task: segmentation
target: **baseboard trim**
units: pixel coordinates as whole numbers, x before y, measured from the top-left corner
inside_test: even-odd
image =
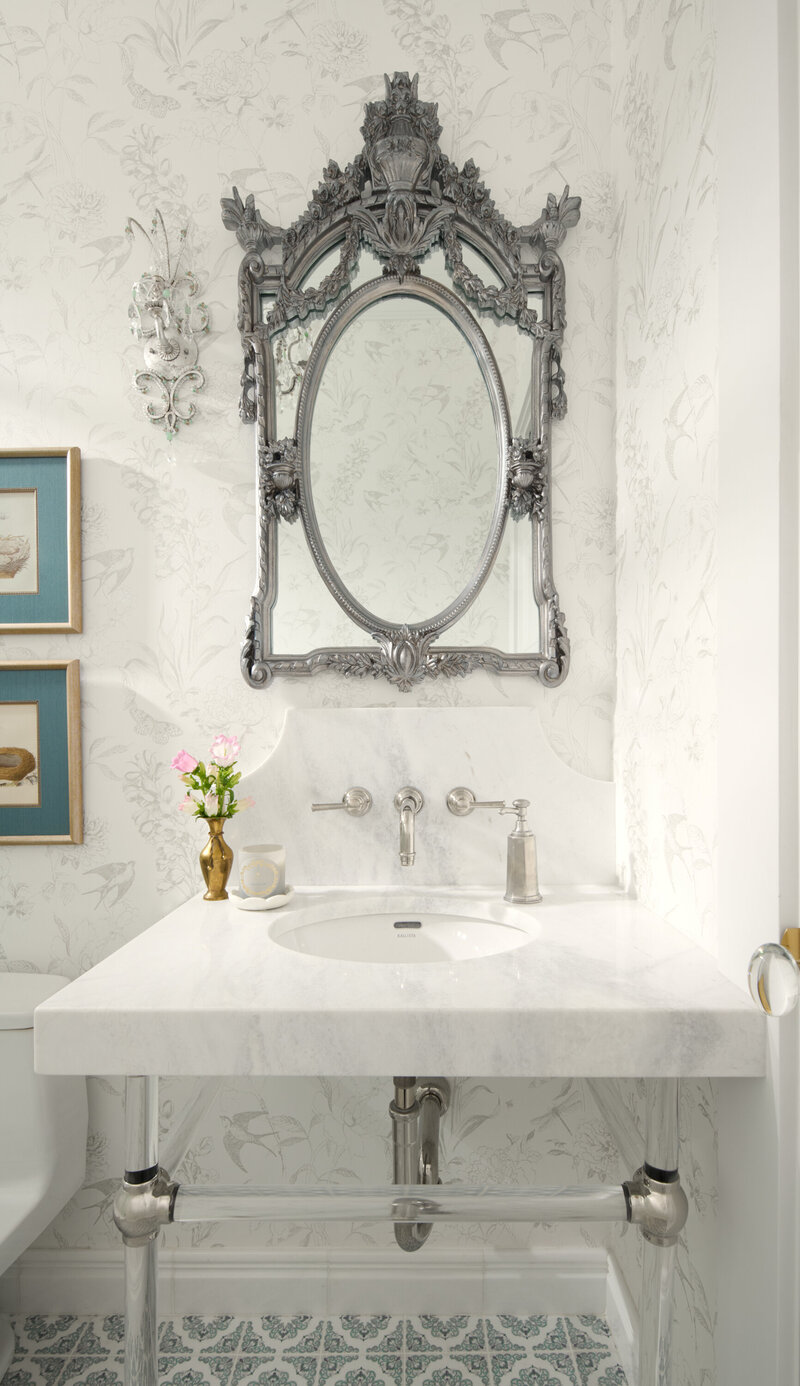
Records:
[[[254,1251],[161,1249],[159,1260],[159,1313],[166,1317],[184,1314],[344,1313],[443,1314],[613,1313],[615,1335],[627,1336],[634,1328],[630,1300],[615,1262],[601,1249],[502,1251],[477,1248],[426,1248],[410,1257],[400,1251],[317,1251],[307,1248]],[[123,1310],[123,1267],[121,1250],[100,1251],[64,1250],[27,1251],[0,1280],[0,1311],[8,1313],[108,1314]]]

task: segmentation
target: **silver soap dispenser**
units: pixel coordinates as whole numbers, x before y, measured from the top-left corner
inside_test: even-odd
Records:
[[[507,879],[504,899],[511,903],[537,903],[543,898],[539,892],[536,842],[534,834],[527,824],[526,813],[531,801],[516,798],[509,807],[502,807],[500,813],[515,813],[517,817],[516,824],[507,841]]]

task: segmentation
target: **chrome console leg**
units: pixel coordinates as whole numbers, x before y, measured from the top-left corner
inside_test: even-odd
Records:
[[[645,1163],[629,1186],[634,1204],[638,1189],[646,1190],[651,1202],[650,1216],[640,1220],[644,1241],[640,1307],[639,1386],[669,1386],[673,1379],[671,1347],[674,1275],[677,1240],[689,1209],[679,1179],[678,1079],[648,1080]]]
[[[125,1171],[124,1180],[115,1204],[115,1220],[123,1236],[125,1268],[125,1310],[126,1320],[124,1378],[125,1386],[157,1386],[157,1325],[156,1302],[157,1239],[160,1226],[147,1216],[149,1209],[147,1200],[155,1202],[154,1195],[159,1188],[158,1150],[158,1079],[146,1077],[127,1077],[126,1082],[125,1107]]]

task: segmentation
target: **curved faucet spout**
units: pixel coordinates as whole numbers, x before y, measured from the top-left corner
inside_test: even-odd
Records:
[[[400,814],[400,861],[402,866],[410,866],[414,864],[415,858],[415,818],[425,802],[419,791],[412,787],[408,786],[397,792],[394,803]]]
[[[407,799],[402,806],[400,813],[400,861],[402,866],[412,866],[415,860],[415,835],[414,830],[415,810],[412,802]]]

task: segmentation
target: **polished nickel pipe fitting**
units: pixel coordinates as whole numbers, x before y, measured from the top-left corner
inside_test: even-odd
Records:
[[[159,1167],[155,1177],[142,1183],[131,1183],[124,1179],[114,1199],[113,1220],[126,1246],[142,1246],[155,1238],[163,1226],[173,1221],[174,1204],[179,1185],[170,1179],[165,1171]]]
[[[449,1105],[451,1087],[445,1078],[417,1079],[413,1077],[394,1077],[395,1095],[390,1107],[393,1141],[393,1178],[396,1185],[439,1185],[439,1134],[441,1117]],[[402,1250],[409,1252],[416,1251],[425,1243],[432,1229],[432,1223],[395,1223],[395,1238]]]
[[[622,1183],[628,1208],[628,1222],[638,1226],[646,1240],[659,1247],[669,1247],[675,1245],[688,1218],[688,1201],[679,1179],[677,1171],[669,1172],[675,1176],[665,1180],[654,1177],[646,1167],[641,1167],[629,1180]]]

